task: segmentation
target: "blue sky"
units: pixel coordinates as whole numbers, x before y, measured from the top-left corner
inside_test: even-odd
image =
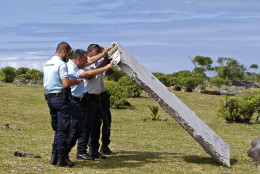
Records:
[[[75,1],[67,0],[1,0],[0,13],[0,68],[7,66],[11,66],[15,68],[22,67],[27,67],[42,70],[43,64],[54,54],[57,44],[62,41],[66,41],[71,45],[73,49],[86,49],[90,43],[97,43],[107,48],[112,42],[118,42],[124,47],[141,63],[149,70],[153,72],[173,73],[181,70],[193,70],[191,59],[198,55],[211,57],[216,64],[217,57],[229,57],[237,59],[240,63],[248,67],[252,64],[258,64],[260,67],[260,0],[160,0],[79,0]]]

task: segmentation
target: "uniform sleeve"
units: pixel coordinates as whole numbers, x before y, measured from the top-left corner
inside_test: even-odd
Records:
[[[86,70],[91,70],[95,69],[95,65],[93,64],[90,65],[84,68],[86,69],[83,70],[88,71]]]
[[[60,76],[61,79],[67,77],[68,77],[68,71],[67,64],[65,63],[63,64],[61,64],[59,68],[59,72]]]
[[[79,79],[80,74],[85,70],[82,69],[80,69],[74,73],[77,73],[75,74],[77,79],[78,77]]]
[[[98,67],[101,65],[104,60],[104,58],[101,59],[95,63],[95,66]]]

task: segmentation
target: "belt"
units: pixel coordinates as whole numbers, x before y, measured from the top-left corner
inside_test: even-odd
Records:
[[[71,96],[71,100],[72,99],[76,101],[83,101],[83,98],[82,98]]]
[[[87,94],[87,96],[93,99],[100,99],[100,94]]]
[[[93,99],[97,99],[95,100],[105,98],[109,95],[108,91],[104,91],[106,92],[102,92],[101,94],[92,94],[86,93],[84,94],[84,98],[88,98],[89,97]]]
[[[61,97],[63,95],[62,91],[61,93],[45,93],[45,95],[49,98],[57,97]]]

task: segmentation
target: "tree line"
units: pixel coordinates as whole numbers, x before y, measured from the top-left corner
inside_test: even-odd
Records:
[[[245,65],[241,64],[234,58],[220,57],[217,60],[218,66],[212,67],[213,62],[210,57],[196,56],[191,60],[194,66],[193,70],[191,71],[186,70],[177,72],[170,74],[166,74],[158,72],[153,73],[164,85],[168,86],[172,86],[176,85],[194,88],[198,86],[202,89],[205,88],[205,81],[209,82],[213,85],[219,87],[225,84],[228,85],[230,81],[235,80],[241,81],[242,80],[247,81],[260,82],[260,73],[249,72],[251,69],[256,71],[260,67],[256,64],[253,64],[248,68],[245,67]],[[213,72],[213,77],[208,77],[205,72]]]
[[[153,73],[164,85],[169,86],[167,87],[176,85],[182,87],[182,86],[194,88],[197,87],[204,89],[206,85],[206,81],[213,85],[219,87],[225,84],[228,85],[230,81],[235,80],[242,80],[249,81],[260,82],[260,73],[250,72],[248,71],[252,69],[256,71],[260,67],[256,64],[252,64],[248,69],[242,64],[241,64],[234,58],[219,57],[217,60],[218,66],[212,67],[213,62],[211,58],[202,56],[196,56],[191,60],[194,66],[193,71],[186,70],[177,72],[170,74],[166,74],[159,72],[155,72]],[[127,97],[139,97],[142,91],[142,89],[121,70],[117,67],[115,65],[112,71],[105,76],[105,86],[110,92],[111,96],[110,100],[112,105],[118,108],[123,105],[127,104]],[[25,83],[32,81],[43,81],[43,73],[38,70],[34,69],[30,69],[25,67],[21,67],[17,69],[9,66],[0,70],[0,80],[4,82],[12,82],[17,80],[21,80]],[[212,77],[208,77],[205,72],[213,72],[214,76]]]
[[[43,79],[43,74],[41,71],[34,69],[30,69],[26,67],[21,67],[17,69],[16,69],[12,67],[8,66],[4,68],[1,68],[0,73],[0,81],[2,81],[6,83],[11,83],[17,80],[21,80],[25,83],[29,82],[30,81],[42,81]]]

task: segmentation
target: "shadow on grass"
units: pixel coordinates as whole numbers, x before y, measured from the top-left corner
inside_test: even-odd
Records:
[[[121,106],[118,108],[117,108],[113,106],[112,105],[111,109],[118,110],[123,110],[127,109],[134,110],[135,108],[135,107],[131,105],[132,106]]]
[[[96,159],[93,161],[77,161],[77,165],[74,167],[81,168],[85,167],[90,168],[104,169],[123,168],[134,168],[141,167],[147,164],[151,164],[167,162],[172,161],[175,159],[179,158],[180,160],[184,159],[187,163],[206,164],[209,164],[217,166],[219,166],[223,164],[219,163],[210,157],[203,157],[191,155],[189,156],[184,156],[180,153],[155,152],[149,152],[127,151],[118,151],[115,155],[111,156],[107,156],[107,159]],[[231,159],[231,165],[232,165],[238,162],[235,159]]]
[[[164,161],[169,159],[170,158],[181,158],[178,153],[173,153],[161,152],[163,153],[157,152],[148,152],[128,151],[118,151],[115,155],[111,156],[107,156],[107,159],[96,159],[93,161],[77,161],[77,165],[75,167],[79,168],[86,167],[92,168],[107,169],[120,168],[124,167],[125,168],[132,168],[141,167],[145,165],[146,164],[156,163]],[[161,156],[170,156],[166,159]]]
[[[191,163],[204,164],[219,165],[223,165],[210,157],[203,157],[192,155],[189,156],[184,156],[183,158],[186,162]],[[231,166],[235,164],[236,162],[237,164],[237,159],[232,159],[230,160]]]

